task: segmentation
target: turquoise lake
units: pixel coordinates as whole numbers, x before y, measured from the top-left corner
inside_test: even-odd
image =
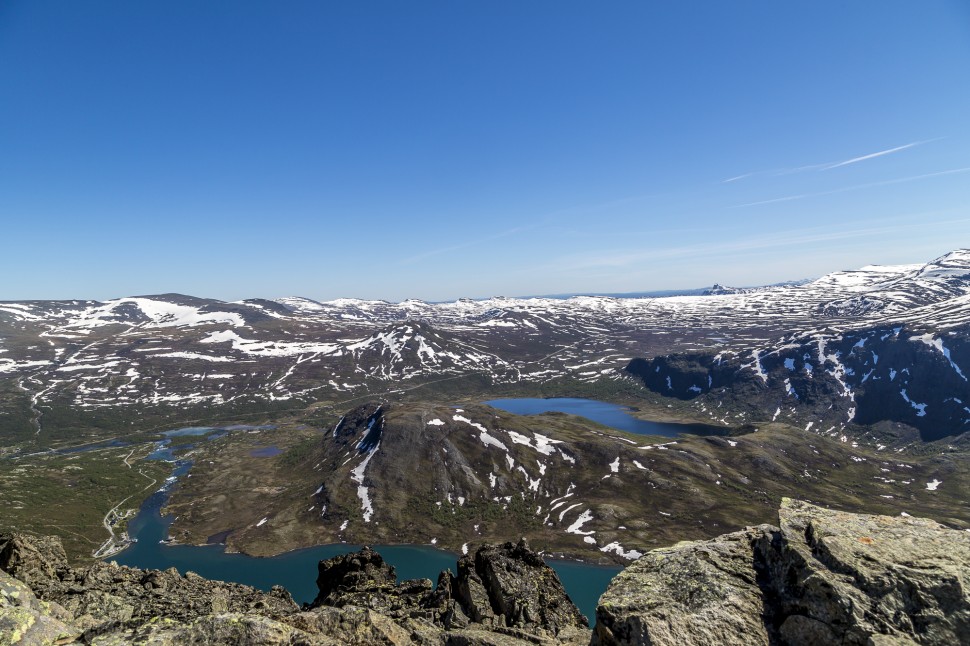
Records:
[[[283,585],[298,603],[311,602],[316,596],[317,563],[321,560],[359,550],[361,545],[333,544],[292,551],[274,557],[260,558],[239,554],[226,554],[222,545],[195,546],[166,544],[159,542],[167,538],[171,517],[162,517],[160,511],[169,496],[168,491],[160,491],[153,494],[142,506],[137,517],[129,523],[129,533],[139,541],[110,559],[124,565],[146,569],[164,569],[175,567],[180,572],[192,571],[208,578],[242,583],[267,591],[274,585]],[[372,545],[395,568],[399,579],[426,578],[436,581],[439,572],[449,568],[455,573],[458,555],[428,546],[408,545]],[[599,597],[620,568],[550,560],[549,564],[555,569],[574,603],[592,620]],[[176,470],[176,475],[184,475],[190,465],[182,463]]]

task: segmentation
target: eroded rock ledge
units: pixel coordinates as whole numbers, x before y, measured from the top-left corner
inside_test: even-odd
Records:
[[[785,499],[780,510],[780,527],[761,525],[706,541],[688,542],[650,552],[613,579],[598,608],[593,645],[642,644],[970,644],[970,533],[949,529],[933,521],[909,517],[868,516],[829,510],[802,502]]]

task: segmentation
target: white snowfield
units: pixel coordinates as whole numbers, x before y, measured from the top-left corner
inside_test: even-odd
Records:
[[[245,322],[241,314],[226,312],[203,312],[201,308],[148,298],[122,298],[101,304],[85,310],[80,316],[60,327],[64,330],[82,330],[117,324],[125,308],[135,308],[146,320],[141,324],[152,327],[167,327],[194,326],[206,324],[226,324],[238,327],[244,326]]]

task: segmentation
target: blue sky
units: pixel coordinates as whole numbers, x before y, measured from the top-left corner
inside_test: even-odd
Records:
[[[870,263],[921,262],[970,242],[970,4],[944,1],[773,2],[452,2],[164,2],[7,0],[0,10],[0,299],[113,297],[174,291],[224,299],[283,296],[441,299],[571,292],[624,292],[723,284],[750,285],[807,277]]]

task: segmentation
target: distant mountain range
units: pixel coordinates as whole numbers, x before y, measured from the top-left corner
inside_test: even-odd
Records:
[[[322,543],[427,543],[462,552],[470,542],[528,536],[551,554],[615,562],[631,560],[653,547],[686,538],[702,538],[771,518],[780,498],[796,492],[807,499],[897,515],[917,511],[966,528],[967,451],[970,420],[970,250],[958,250],[927,263],[837,272],[807,283],[742,289],[712,288],[706,294],[643,298],[588,297],[391,302],[348,299],[325,302],[296,297],[225,302],[175,294],[125,297],[108,301],[0,302],[0,479],[6,495],[2,512],[34,531],[74,508],[71,553],[90,554],[116,519],[133,517],[135,504],[168,473],[146,457],[159,450],[160,432],[187,426],[221,427],[210,439],[167,435],[168,450],[194,463],[171,490],[166,509],[177,518],[168,530],[173,541],[199,545],[217,539],[233,549],[261,556]],[[481,403],[495,396],[587,396],[640,407],[642,416],[665,421],[704,421],[719,429],[667,438],[630,434],[567,414],[517,416]],[[116,498],[102,499],[104,487],[116,487]]]
[[[533,298],[544,298],[567,299],[579,296],[597,296],[613,298],[660,298],[676,296],[685,296],[708,295],[724,293],[735,293],[765,289],[772,287],[795,286],[811,282],[809,278],[804,280],[785,281],[768,285],[740,287],[729,287],[718,284],[708,287],[676,290],[678,289],[615,293],[603,292],[591,292],[556,294],[520,297],[524,299]]]
[[[924,264],[870,267],[833,273],[813,281],[743,289],[715,287],[702,294],[651,297],[574,296],[567,298],[497,298],[436,303],[412,300],[395,303],[349,299],[320,302],[298,297],[227,302],[175,294],[129,297],[105,301],[0,301],[0,423],[8,434],[30,436],[62,410],[85,412],[125,409],[180,411],[201,406],[305,405],[318,400],[396,392],[430,382],[474,376],[488,383],[509,386],[557,381],[585,384],[636,379],[656,392],[691,402],[693,414],[726,426],[773,418],[835,435],[849,426],[889,420],[906,424],[930,438],[960,433],[970,425],[970,392],[966,382],[970,371],[970,250],[958,250]]]

